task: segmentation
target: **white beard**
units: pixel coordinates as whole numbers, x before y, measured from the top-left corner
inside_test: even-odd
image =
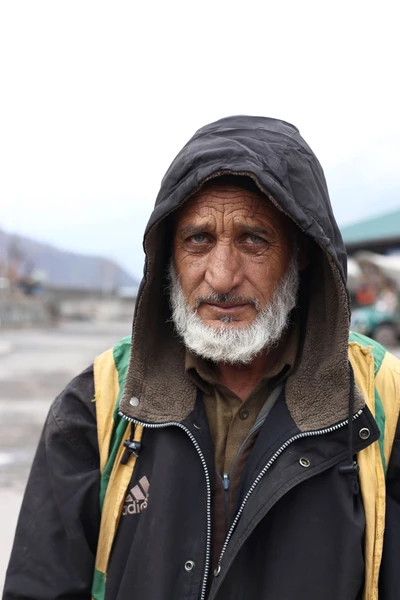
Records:
[[[258,311],[256,318],[250,325],[243,327],[238,327],[222,318],[221,325],[217,327],[205,325],[196,310],[192,310],[185,297],[173,263],[171,262],[169,271],[170,287],[170,300],[172,311],[172,319],[178,333],[189,350],[205,359],[210,360],[216,363],[243,364],[249,363],[264,350],[276,346],[289,323],[289,314],[296,304],[296,300],[299,283],[299,277],[296,252],[295,251],[285,274],[278,284],[271,301],[262,311],[258,309],[258,301],[254,299],[247,299]],[[237,301],[237,297],[232,294],[219,295],[213,292],[208,298],[215,301]]]

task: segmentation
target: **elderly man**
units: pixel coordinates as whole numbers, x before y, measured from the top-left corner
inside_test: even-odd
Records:
[[[146,264],[135,313],[133,335],[96,359],[94,365],[72,381],[51,407],[27,487],[5,586],[5,600],[91,598],[98,600],[245,600],[363,600],[400,598],[400,500],[399,361],[369,339],[349,333],[349,304],[346,289],[346,255],[330,204],[321,166],[294,126],[273,119],[232,116],[200,129],[177,157],[166,174],[144,237]]]

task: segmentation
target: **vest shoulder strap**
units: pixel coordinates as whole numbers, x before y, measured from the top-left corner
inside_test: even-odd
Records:
[[[100,462],[100,497],[101,519],[92,590],[92,599],[97,600],[104,600],[107,571],[112,545],[122,511],[126,493],[136,462],[136,457],[132,454],[126,464],[121,463],[122,457],[125,451],[124,443],[130,423],[120,416],[118,409],[128,366],[131,343],[131,338],[127,337],[120,341],[116,346],[97,357],[94,363],[95,396]],[[143,431],[142,426],[135,426],[134,441],[140,442]]]
[[[386,469],[390,459],[400,408],[400,361],[387,352],[381,345],[363,335],[352,333],[349,340],[349,358],[353,367],[356,384],[362,392],[368,407],[373,415],[380,431],[380,439],[366,448],[359,453],[357,459],[360,468],[359,477],[366,521],[365,542],[364,554],[365,558],[365,582],[363,600],[377,600],[378,596],[379,574],[383,549],[386,509],[386,485],[385,481]]]
[[[375,419],[380,431],[380,438],[378,442],[384,471],[386,473],[387,467],[390,457],[400,410],[400,361],[377,342],[363,335],[352,332],[349,338],[349,358],[352,364],[357,385],[362,391],[368,406]]]

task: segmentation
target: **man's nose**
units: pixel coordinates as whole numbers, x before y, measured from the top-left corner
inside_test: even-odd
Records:
[[[227,293],[240,285],[243,279],[243,266],[240,257],[240,253],[229,244],[217,244],[215,248],[209,253],[208,258],[205,275],[205,280],[210,287],[217,293]]]

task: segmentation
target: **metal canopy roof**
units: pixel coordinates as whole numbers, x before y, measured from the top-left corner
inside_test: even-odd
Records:
[[[351,225],[345,226],[340,229],[345,245],[361,242],[382,241],[387,240],[400,239],[400,209],[393,212],[364,220]]]

